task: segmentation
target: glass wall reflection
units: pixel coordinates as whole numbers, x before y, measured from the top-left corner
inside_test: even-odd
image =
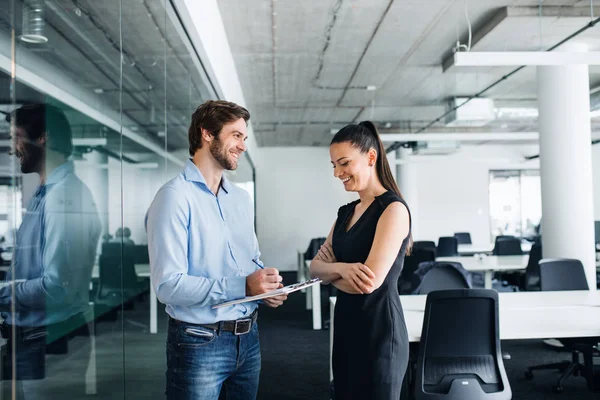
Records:
[[[171,5],[159,0],[128,2],[121,9],[119,0],[91,1],[0,0],[0,205],[0,295],[2,362],[2,398],[37,399],[65,398],[156,398],[164,393],[165,356],[164,351],[166,321],[163,309],[150,290],[148,253],[143,217],[159,187],[179,172],[188,156],[187,132],[192,112],[204,101],[216,96]],[[247,157],[229,178],[254,195],[254,168]]]

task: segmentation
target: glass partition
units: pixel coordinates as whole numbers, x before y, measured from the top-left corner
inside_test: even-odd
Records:
[[[0,285],[2,398],[36,399],[57,398],[157,398],[164,392],[166,314],[152,293],[144,216],[158,188],[180,172],[188,156],[187,132],[192,112],[205,100],[217,97],[170,2],[155,0],[124,2],[116,0],[91,1],[0,0],[0,217]],[[230,178],[253,194],[254,168],[246,158]]]

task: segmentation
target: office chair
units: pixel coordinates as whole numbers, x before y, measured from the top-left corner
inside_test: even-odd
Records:
[[[560,339],[566,349],[571,349],[572,357],[571,361],[566,361],[529,367],[525,373],[526,379],[533,379],[533,370],[557,369],[563,374],[558,378],[557,385],[552,388],[555,393],[563,392],[562,382],[572,375],[577,376],[584,376],[591,390],[598,390],[598,382],[594,382],[594,373],[593,356],[600,356],[600,352],[595,347],[600,342],[600,338],[596,337],[589,338],[574,338]],[[542,291],[588,290],[589,288],[586,278],[584,268],[580,261],[575,259],[544,259],[539,262],[540,280],[540,287]],[[584,364],[579,362],[579,353],[583,354]]]
[[[413,294],[427,294],[433,291],[451,289],[467,289],[472,287],[471,280],[469,272],[464,269],[460,263],[454,262],[438,262],[434,261],[421,263],[418,268],[412,276],[411,288]]]
[[[454,237],[458,240],[458,244],[472,244],[471,236],[469,232],[456,232],[455,234],[454,232]]]
[[[435,261],[435,252],[433,249],[419,248],[415,249],[414,246],[410,255],[405,256],[403,267],[398,283],[398,290],[400,294],[411,294],[411,288],[412,276],[422,262]]]
[[[542,258],[542,246],[540,242],[535,242],[531,248],[529,255],[528,262],[525,273],[521,288],[527,291],[541,291],[540,282],[540,270],[539,263]]]
[[[426,249],[433,250],[437,257],[437,247],[434,241],[415,241],[413,244],[413,251],[417,249]]]
[[[437,252],[437,257],[449,257],[458,256],[458,240],[454,237],[440,237],[438,241]]]
[[[496,291],[484,289],[461,289],[430,292],[427,297],[417,364],[415,395],[416,400],[511,400],[512,394],[502,359],[499,335],[499,320],[498,295]]]
[[[326,239],[325,237],[317,237],[319,238],[314,238],[310,240],[309,245],[305,253],[304,254],[304,259],[307,260],[312,260],[317,254],[321,246],[325,243]]]
[[[521,242],[518,238],[514,237],[508,237],[498,236],[495,241],[495,245],[493,251],[493,255],[505,256],[510,255],[522,255],[523,253],[521,246]]]
[[[146,279],[139,279],[135,271],[135,265],[132,257],[128,255],[101,254],[99,258],[99,282],[95,302],[115,307],[125,302],[128,306],[133,305],[132,300],[140,294],[149,289]]]

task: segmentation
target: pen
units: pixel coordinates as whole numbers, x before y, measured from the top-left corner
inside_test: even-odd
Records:
[[[264,269],[264,266],[255,259],[252,259],[252,262],[256,264],[259,268]]]

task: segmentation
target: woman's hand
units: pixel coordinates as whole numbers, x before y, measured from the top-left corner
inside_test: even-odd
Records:
[[[325,242],[320,248],[317,254],[317,258],[318,257],[323,261],[329,263],[336,263],[338,259],[336,259],[331,245],[327,242]]]
[[[355,290],[361,294],[367,294],[372,293],[374,289],[374,285],[373,281],[376,277],[374,273],[365,265],[361,263],[354,263],[350,264],[345,264],[339,271],[341,278],[350,284]]]

